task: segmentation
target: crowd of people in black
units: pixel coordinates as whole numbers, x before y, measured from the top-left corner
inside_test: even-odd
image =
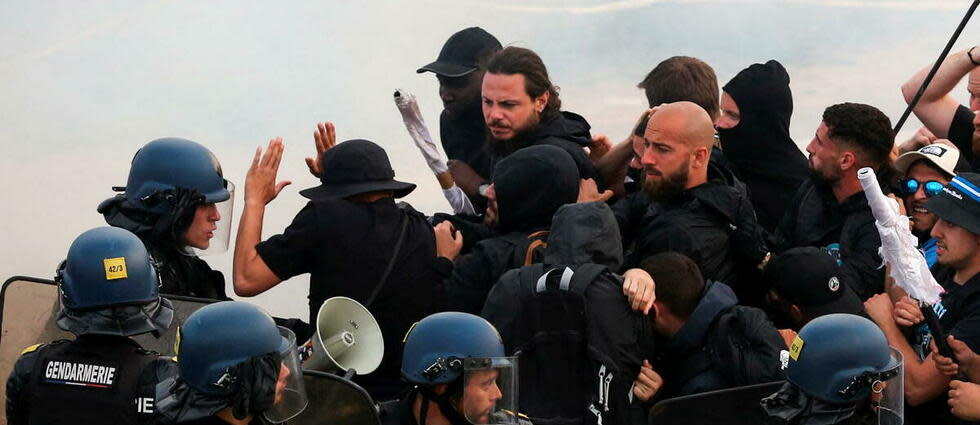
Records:
[[[585,117],[563,109],[559,92],[540,57],[530,49],[503,45],[487,31],[473,26],[452,34],[434,61],[416,71],[435,73],[444,106],[438,127],[452,180],[481,214],[439,213],[430,217],[397,200],[416,190],[415,184],[399,181],[383,147],[362,138],[338,142],[333,122],[317,123],[308,169],[322,184],[299,192],[309,200],[286,228],[263,240],[263,212],[288,183],[276,180],[285,144],[278,137],[257,150],[244,182],[244,205],[234,246],[232,289],[240,297],[254,297],[294,276],[310,273],[308,321],[284,320],[301,344],[311,336],[322,303],[339,295],[360,301],[377,319],[386,345],[379,369],[353,379],[381,403],[384,423],[455,425],[525,421],[518,415],[499,421],[491,414],[470,414],[469,378],[436,379],[443,371],[462,366],[441,358],[420,371],[409,368],[420,354],[407,352],[416,322],[449,310],[481,316],[499,333],[498,345],[461,358],[517,357],[519,407],[535,424],[645,423],[648,408],[660,400],[787,379],[787,385],[761,403],[775,422],[804,424],[862,422],[886,409],[882,387],[898,388],[906,424],[980,421],[980,287],[980,53],[973,48],[948,55],[913,111],[924,125],[909,141],[896,141],[890,118],[873,106],[856,103],[829,105],[803,153],[788,132],[794,106],[788,71],[776,60],[749,65],[720,88],[712,67],[696,57],[676,56],[660,62],[638,84],[650,104],[619,143],[593,132]],[[137,151],[124,192],[98,206],[109,225],[129,230],[142,240],[158,272],[161,293],[227,300],[224,277],[192,253],[221,242],[222,204],[235,195],[216,158],[202,145],[182,139],[159,139]],[[941,355],[920,304],[891,279],[880,252],[882,239],[857,173],[862,167],[875,170],[881,190],[896,200],[943,295],[932,307],[952,352]],[[172,421],[202,420],[191,411],[245,423],[277,402],[279,395],[248,403],[239,395],[197,395],[191,378],[156,389]],[[37,381],[47,359],[65,355],[64,343],[27,351],[8,381],[7,413],[11,424],[36,423],[33,391],[51,391]],[[909,102],[928,74],[927,66],[900,88]],[[960,105],[950,91],[968,75],[971,105]],[[483,321],[439,315],[452,323],[484,332]],[[281,390],[285,366],[279,380],[254,378],[266,391]],[[270,336],[268,346],[243,358],[278,350],[277,338]],[[263,363],[255,360],[243,376],[258,376]],[[488,404],[509,396],[495,371],[500,389]],[[179,403],[198,403],[183,412]]]

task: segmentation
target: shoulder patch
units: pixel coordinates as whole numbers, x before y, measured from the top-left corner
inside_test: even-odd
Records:
[[[24,355],[35,351],[45,344],[40,343],[25,348],[21,353],[21,355]]]

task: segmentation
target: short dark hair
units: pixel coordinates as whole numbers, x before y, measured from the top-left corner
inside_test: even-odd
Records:
[[[822,119],[828,130],[828,136],[836,141],[842,142],[859,153],[866,165],[877,168],[889,162],[889,156],[893,147],[895,136],[889,118],[882,112],[873,106],[856,103],[841,103],[829,107],[824,111]]]
[[[697,265],[688,257],[682,254],[674,252],[665,252],[648,257],[641,262],[640,267],[652,276],[656,283],[655,290],[656,299],[666,305],[673,314],[685,319],[691,316],[701,298],[705,286],[705,282]]]
[[[697,58],[685,56],[674,56],[661,62],[647,74],[637,87],[644,90],[649,106],[653,107],[665,103],[672,103],[680,101],[690,101],[700,106],[708,112],[712,119],[717,118],[720,110],[719,101],[720,92],[716,75],[713,69],[708,64]]]
[[[549,100],[541,114],[548,116],[556,115],[560,111],[561,103],[559,96],[558,87],[551,82],[546,68],[541,58],[531,49],[509,46],[493,54],[486,66],[486,72],[497,74],[505,74],[509,75],[520,74],[525,77],[525,91],[532,99],[540,96],[546,92],[550,93]]]

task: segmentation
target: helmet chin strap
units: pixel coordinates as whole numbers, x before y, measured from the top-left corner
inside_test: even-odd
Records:
[[[417,387],[419,392],[422,396],[422,405],[420,409],[420,416],[419,425],[426,425],[429,401],[434,401],[437,405],[441,414],[453,425],[474,425],[461,414],[457,410],[453,405],[448,395],[448,391],[441,394],[437,394],[429,387],[421,385]]]

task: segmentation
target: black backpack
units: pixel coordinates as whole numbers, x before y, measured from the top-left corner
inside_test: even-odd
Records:
[[[590,326],[586,290],[599,279],[610,279],[617,289],[622,282],[604,266],[593,264],[574,266],[548,266],[539,263],[518,269],[519,301],[509,296],[488,302],[487,308],[496,309],[499,317],[509,316],[501,330],[507,352],[519,357],[519,406],[535,425],[617,425],[626,423],[632,385],[638,372],[638,366],[630,371],[608,350],[593,343],[594,326]],[[608,334],[601,339],[608,342]]]

